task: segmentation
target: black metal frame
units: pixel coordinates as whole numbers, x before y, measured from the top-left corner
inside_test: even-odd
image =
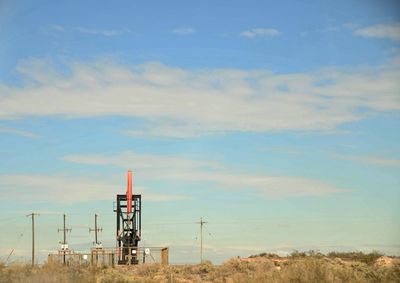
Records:
[[[117,229],[116,233],[117,238],[118,260],[118,264],[134,264],[138,264],[138,244],[141,238],[141,195],[132,195],[132,211],[128,218],[127,211],[127,194],[117,194],[117,206],[114,212],[117,212]],[[131,254],[131,262],[129,263],[129,254]]]

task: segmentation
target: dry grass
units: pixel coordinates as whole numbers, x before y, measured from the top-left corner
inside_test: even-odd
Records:
[[[197,265],[168,266],[154,265],[147,265],[130,267],[104,268],[51,266],[47,265],[34,268],[24,265],[5,266],[0,263],[0,282],[39,282],[43,283],[84,282],[108,283],[115,282],[119,283],[138,282],[254,282],[367,282],[400,282],[400,259],[391,259],[392,264],[384,266],[376,264],[376,260],[379,254],[373,254],[339,253],[324,255],[312,253],[305,254],[301,253],[295,253],[285,259],[268,254],[262,254],[246,259],[234,258],[216,267],[209,262]]]

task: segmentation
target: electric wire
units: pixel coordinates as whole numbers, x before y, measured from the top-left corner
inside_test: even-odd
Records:
[[[7,258],[5,262],[6,264],[7,265],[10,258],[14,252],[15,250],[19,245],[21,241],[21,240],[25,233],[28,228],[28,226],[25,226],[24,230],[23,231],[20,235],[17,241],[17,242],[12,249]]]

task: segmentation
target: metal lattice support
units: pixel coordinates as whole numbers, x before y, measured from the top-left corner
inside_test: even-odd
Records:
[[[114,210],[117,214],[117,252],[118,264],[138,264],[138,255],[139,251],[138,244],[141,238],[141,195],[132,195],[131,202],[132,208],[128,209],[128,204],[127,195],[123,194],[117,196],[117,205],[116,210]],[[131,211],[130,213],[127,211]]]

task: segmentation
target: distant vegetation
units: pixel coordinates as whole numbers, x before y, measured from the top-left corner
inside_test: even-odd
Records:
[[[302,252],[296,251],[292,252],[288,257],[294,259],[310,257],[317,258],[327,257],[328,258],[339,258],[343,260],[357,261],[369,264],[375,263],[377,259],[383,256],[383,254],[377,251],[371,253],[355,252],[331,252],[326,255],[314,250],[311,250],[307,252]],[[282,258],[278,255],[273,253],[262,253],[255,255],[251,255],[249,258],[263,257],[268,258]]]
[[[332,252],[326,255],[314,251],[306,252],[295,252],[285,258],[269,253],[263,253],[245,258],[234,258],[222,264],[217,266],[208,261],[197,265],[164,266],[160,265],[143,265],[131,267],[101,268],[70,266],[45,265],[34,268],[24,265],[5,266],[0,263],[0,283],[6,282],[59,283],[70,282],[95,283],[162,282],[225,282],[229,283],[240,282],[323,282],[400,282],[400,258],[386,257],[377,252],[366,254],[359,252],[340,253]]]

